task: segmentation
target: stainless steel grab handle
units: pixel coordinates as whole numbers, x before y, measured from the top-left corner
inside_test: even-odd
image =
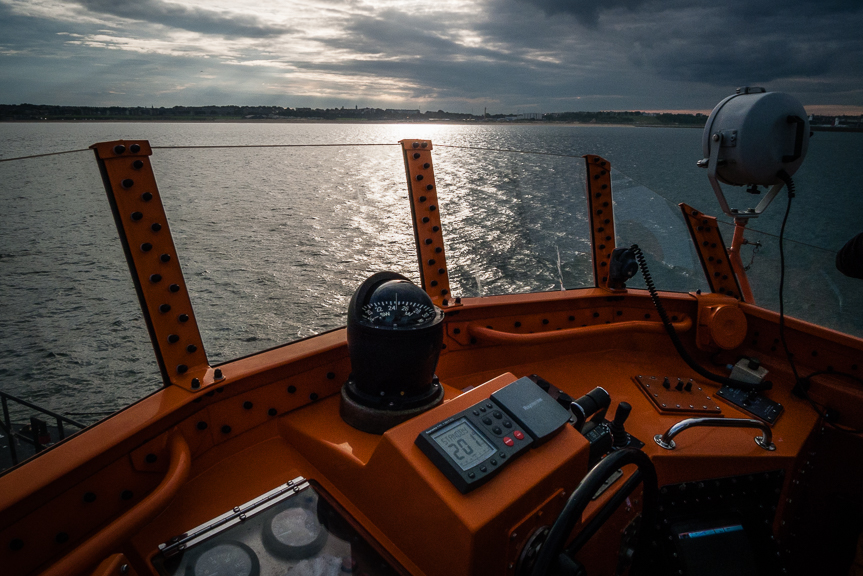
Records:
[[[708,418],[689,418],[681,421],[671,427],[663,435],[654,435],[654,441],[661,447],[668,450],[673,450],[676,446],[673,440],[675,436],[687,429],[695,427],[729,427],[756,428],[761,430],[762,435],[754,437],[755,443],[763,449],[771,451],[775,450],[775,446],[772,442],[772,431],[766,423],[752,419]]]

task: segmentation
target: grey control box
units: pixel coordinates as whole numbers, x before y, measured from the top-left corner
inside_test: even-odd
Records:
[[[537,445],[541,444],[549,439],[562,429],[570,419],[570,413],[558,403],[535,383],[527,377],[523,377],[492,394],[491,398],[509,414],[511,418],[521,426],[534,440]]]

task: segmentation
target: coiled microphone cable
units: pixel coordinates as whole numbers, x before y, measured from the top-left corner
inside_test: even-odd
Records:
[[[745,382],[712,373],[696,362],[684,347],[677,334],[660,299],[654,283],[647,266],[645,258],[638,245],[634,244],[630,248],[633,252],[641,270],[646,285],[654,305],[671,340],[680,357],[694,370],[703,377],[718,383],[740,389],[761,391],[772,388],[772,383],[768,381],[757,383]]]

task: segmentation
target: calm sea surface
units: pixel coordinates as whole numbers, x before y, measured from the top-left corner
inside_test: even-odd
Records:
[[[706,287],[676,204],[682,201],[712,214],[721,214],[704,171],[694,165],[701,156],[701,130],[627,127],[301,124],[0,123],[0,159],[81,149],[100,141],[147,138],[155,148],[152,162],[211,365],[343,325],[349,296],[365,277],[379,270],[393,270],[419,280],[399,140],[405,138],[431,139],[453,294],[468,296],[573,288],[591,284],[582,154],[599,154],[612,163],[617,245],[640,244],[660,289],[685,291]],[[142,397],[162,384],[92,152],[81,152],[0,163],[0,389],[89,423]],[[834,269],[835,252],[863,228],[863,177],[857,167],[863,151],[863,134],[820,133],[813,137],[805,164],[795,176],[796,192],[786,232],[786,313],[857,335],[863,335],[863,282],[845,278]],[[743,255],[759,304],[778,310],[778,234],[787,199],[783,191],[765,215],[752,223]],[[732,206],[753,207],[760,198],[727,187]],[[728,244],[732,229],[727,225],[721,230]]]

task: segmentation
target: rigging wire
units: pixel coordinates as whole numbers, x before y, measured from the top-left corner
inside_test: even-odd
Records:
[[[814,249],[826,252],[834,253],[836,251],[798,240],[790,240],[791,242]],[[746,228],[748,230],[774,238],[780,238],[779,235],[753,228]],[[717,223],[734,228],[735,224],[722,221],[717,219]],[[748,243],[755,246],[756,242],[755,242]]]
[[[508,149],[470,146],[454,145],[436,144],[435,147],[442,148],[452,148],[473,150],[490,151],[505,152],[521,154],[539,155],[572,158],[582,158],[582,155],[565,154],[549,152],[529,151],[512,149]]]
[[[320,144],[261,144],[239,145],[194,145],[172,146],[151,146],[152,150],[161,149],[167,150],[174,149],[223,149],[246,148],[291,148],[314,147],[363,147],[386,146],[398,146],[398,143],[355,143],[333,144]]]
[[[398,143],[348,143],[344,144],[259,144],[237,145],[194,145],[172,146],[151,146],[152,150],[190,149],[220,149],[243,148],[281,148],[304,147],[354,147],[377,146],[398,146]],[[90,148],[70,150],[8,158],[0,158],[0,162],[7,162],[37,158],[55,156],[59,155],[90,151]]]
[[[8,158],[0,158],[0,162],[8,162],[36,158],[47,157],[80,152],[86,152],[91,149],[87,148],[85,149],[69,150],[65,151],[48,153],[38,154],[18,157]]]

